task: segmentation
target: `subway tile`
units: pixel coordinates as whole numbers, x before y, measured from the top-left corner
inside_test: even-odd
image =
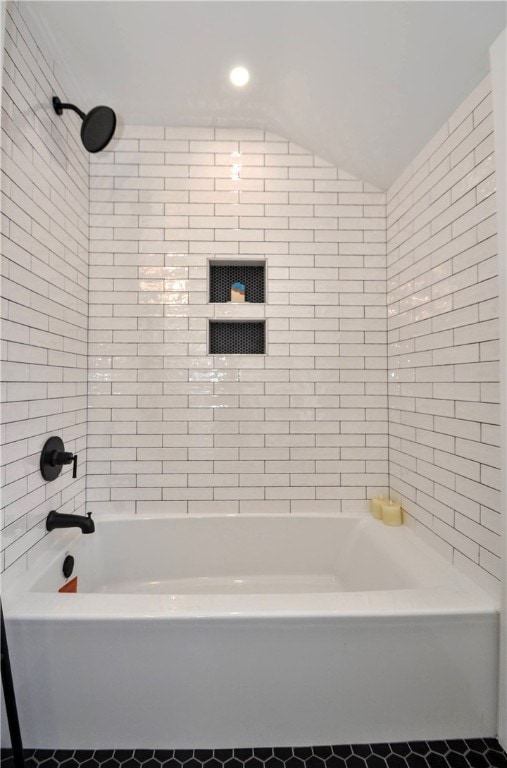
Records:
[[[496,477],[480,470],[482,460],[488,462],[493,472],[499,461],[493,422],[499,420],[494,388],[498,385],[497,267],[495,261],[492,186],[474,195],[482,181],[490,178],[494,169],[491,160],[489,85],[486,79],[467,99],[388,193],[389,205],[388,265],[392,281],[388,327],[394,342],[388,349],[395,381],[412,366],[418,382],[432,386],[431,397],[416,397],[418,413],[410,414],[411,397],[399,397],[401,382],[390,397],[390,418],[394,420],[391,442],[399,427],[401,436],[411,422],[417,429],[418,442],[427,446],[409,475],[393,468],[407,465],[418,453],[413,443],[401,438],[402,451],[390,450],[394,463],[390,481],[422,532],[432,526],[432,544],[446,543],[460,563],[471,558],[478,564],[478,544],[485,545],[479,534],[479,502],[493,507],[498,502],[495,496],[480,497],[482,485],[487,480],[494,491]],[[431,351],[433,364],[418,367],[418,357],[402,350],[412,339],[416,350]],[[435,314],[425,295],[430,287],[433,300],[445,296],[453,302],[440,314]],[[438,201],[439,208],[428,233],[423,227],[431,210],[427,202]],[[420,473],[434,481],[434,489],[420,490]],[[444,273],[431,281],[431,269],[447,269]],[[410,307],[411,298],[415,299],[418,310]],[[422,418],[428,420],[425,427],[416,421]],[[459,516],[471,524],[460,525]],[[413,504],[414,488],[419,504]],[[429,162],[429,174],[423,163]],[[448,271],[452,258],[452,275]]]
[[[387,248],[392,283],[392,314],[385,316],[386,285],[385,193],[332,167],[303,149],[261,130],[127,126],[105,154],[91,159],[89,210],[85,194],[60,211],[42,192],[36,198],[10,191],[9,237],[6,250],[8,440],[23,462],[30,442],[43,440],[55,418],[84,441],[86,411],[80,374],[86,365],[86,290],[89,288],[89,497],[99,511],[167,511],[167,501],[175,514],[365,511],[368,489],[387,486],[387,349],[395,376],[390,391],[392,490],[411,502],[406,506],[420,527],[440,519],[440,527],[432,525],[433,545],[474,560],[481,570],[479,551],[489,552],[491,529],[484,536],[454,528],[455,509],[476,526],[481,503],[493,515],[499,442],[494,423],[498,382],[493,201],[488,92],[483,86],[454,116],[388,192],[390,226]],[[268,259],[268,303],[232,309],[227,305],[207,306],[206,256]],[[204,338],[209,317],[228,317],[231,311],[267,319],[267,356],[207,356]],[[10,523],[20,518],[21,533],[8,549],[11,564],[31,541],[23,530],[24,475],[9,467]],[[15,149],[7,159],[23,184],[30,185],[30,162]],[[68,504],[82,505],[80,488],[68,486]],[[86,263],[88,209],[90,213],[90,283]],[[453,491],[458,477],[477,484]],[[494,567],[492,555],[482,554],[485,572]],[[47,387],[56,382],[62,387],[47,401]],[[85,181],[88,157],[78,158]],[[478,501],[481,483],[490,490]],[[42,266],[29,272],[30,258]]]

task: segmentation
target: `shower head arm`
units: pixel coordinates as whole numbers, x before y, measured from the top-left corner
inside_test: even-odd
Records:
[[[60,99],[55,96],[52,100],[53,106],[57,115],[62,115],[64,109],[70,109],[74,111],[84,120],[86,116],[86,114],[73,104],[67,103],[62,103]]]

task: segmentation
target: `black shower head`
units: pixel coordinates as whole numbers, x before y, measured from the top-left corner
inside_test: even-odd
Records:
[[[66,103],[62,103],[58,97],[53,97],[52,103],[56,113],[62,115],[64,109],[70,109],[76,112],[82,118],[81,137],[82,143],[87,151],[91,153],[95,153],[104,149],[113,137],[116,126],[116,116],[114,111],[110,108],[106,106],[98,106],[89,111],[87,115],[74,105]]]

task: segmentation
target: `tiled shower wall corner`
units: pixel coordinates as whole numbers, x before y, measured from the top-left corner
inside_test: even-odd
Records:
[[[88,159],[79,142],[78,127],[55,115],[49,107],[53,95],[65,96],[48,61],[43,57],[16,4],[10,3],[7,8],[2,101],[2,381],[2,558],[2,567],[26,568],[34,546],[45,536],[44,518],[51,509],[77,513],[84,509],[86,464],[86,412],[88,236]],[[69,466],[52,484],[46,484],[39,471],[39,455],[44,442],[52,433],[63,437],[67,450],[79,453],[79,477],[74,481]]]
[[[203,513],[335,511],[365,510],[368,495],[387,486],[386,312],[385,307],[385,194],[342,172],[282,138],[259,130],[189,129],[154,127],[126,127],[112,149],[92,158],[90,166],[90,352],[88,500],[96,511]],[[267,261],[267,303],[241,306],[208,303],[208,258]],[[208,320],[232,316],[266,320],[267,355],[207,355]]]
[[[495,185],[490,84],[488,77],[476,88],[388,192],[388,278],[390,478],[392,492],[400,498],[416,530],[461,569],[484,584],[499,576],[500,535],[499,365],[498,276],[495,211]]]
[[[88,500],[93,511],[262,512],[364,510],[368,494],[388,486],[386,331],[389,323],[389,392],[391,490],[401,498],[416,531],[478,581],[495,582],[498,553],[498,322],[491,119],[488,80],[479,86],[388,192],[388,321],[385,303],[385,195],[282,139],[259,131],[126,127],[110,151],[93,157],[90,170],[73,121],[51,114],[50,98],[61,89],[14,3],[9,4],[2,119],[4,432],[3,545],[6,566],[25,568],[44,533],[43,519],[51,508],[83,512],[86,435],[87,258],[90,252],[89,446]],[[267,303],[236,308],[207,302],[208,258],[267,261]],[[207,321],[227,318],[233,310],[239,319],[267,320],[267,355],[207,356]],[[79,480],[72,481],[69,467],[54,484],[44,485],[37,468],[40,447],[55,432],[80,456]],[[88,182],[90,181],[91,242],[88,249]]]

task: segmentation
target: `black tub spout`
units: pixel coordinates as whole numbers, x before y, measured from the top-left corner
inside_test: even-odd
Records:
[[[46,530],[51,531],[57,528],[67,528],[76,527],[80,528],[83,534],[93,533],[95,530],[94,522],[91,518],[91,511],[86,516],[82,516],[71,514],[59,513],[53,510],[49,512],[46,521]]]

